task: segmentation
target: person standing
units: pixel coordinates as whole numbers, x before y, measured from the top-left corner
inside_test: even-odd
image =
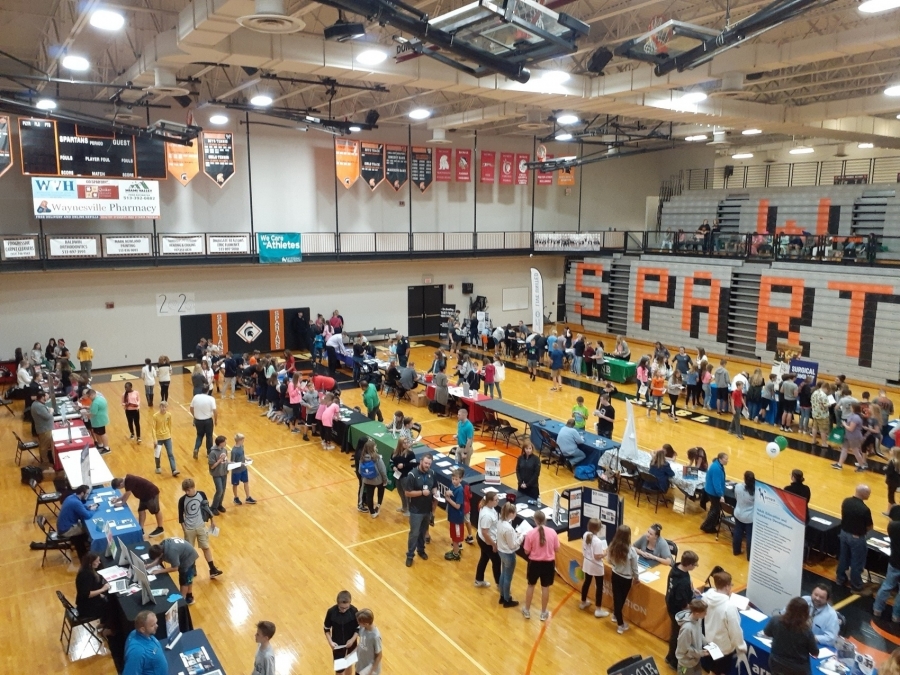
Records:
[[[602,608],[604,573],[604,560],[607,554],[607,545],[605,539],[600,536],[601,522],[598,518],[591,518],[582,539],[582,547],[583,559],[582,568],[584,579],[581,590],[581,600],[578,608],[583,610],[589,608],[591,603],[587,598],[592,582],[595,582],[595,608],[594,617],[599,618],[609,616],[609,612]]]
[[[425,550],[425,541],[428,531],[434,498],[435,476],[431,468],[433,457],[429,454],[425,454],[419,461],[419,465],[409,473],[403,486],[408,500],[410,529],[407,546],[406,566],[411,567],[416,553],[424,560],[429,559]]]
[[[497,512],[498,494],[496,490],[486,491],[479,505],[477,540],[480,550],[480,557],[477,565],[474,586],[484,588],[489,587],[490,583],[484,580],[484,576],[489,561],[491,563],[494,580],[499,586],[501,566],[501,562],[497,546],[497,531],[499,523],[499,517]]]
[[[714,586],[702,595],[708,606],[708,611],[705,621],[705,636],[708,641],[717,645],[723,654],[723,658],[715,659],[707,655],[701,659],[701,665],[704,671],[716,675],[726,675],[732,672],[734,662],[737,652],[746,653],[738,608],[728,600],[732,592],[732,576],[724,570],[713,575]]]
[[[39,456],[42,461],[55,461],[55,455],[52,434],[54,427],[53,411],[46,404],[47,398],[47,394],[42,388],[36,395],[33,403],[31,407],[31,413],[35,431],[38,438],[39,450]]]
[[[772,617],[763,630],[764,634],[773,639],[769,661],[769,669],[772,675],[811,675],[810,656],[818,658],[819,648],[811,629],[808,605],[801,597],[794,597],[789,601],[784,614]]]
[[[130,474],[126,474],[124,478],[116,478],[112,480],[111,485],[113,489],[124,489],[124,494],[112,500],[114,506],[125,506],[128,499],[132,494],[139,500],[138,511],[139,524],[143,532],[147,510],[156,517],[157,527],[148,536],[153,537],[162,535],[164,531],[163,524],[163,518],[159,501],[160,490],[154,483],[142,477]]]
[[[458,412],[457,439],[457,444],[455,452],[456,459],[459,464],[463,466],[468,467],[473,453],[474,429],[472,422],[468,420],[468,411],[465,407],[461,407]]]
[[[205,493],[197,490],[193,479],[189,478],[183,480],[182,487],[184,494],[178,501],[178,519],[183,529],[184,538],[191,546],[198,545],[202,551],[205,559],[209,567],[210,577],[214,578],[221,575],[222,571],[215,566],[209,540],[209,530],[215,529],[214,520],[214,514],[211,509]],[[207,519],[209,523],[209,529],[207,526]]]
[[[461,561],[461,544],[464,540],[465,522],[465,489],[461,483],[465,472],[463,468],[458,468],[451,474],[451,488],[443,493],[447,504],[447,516],[452,547],[444,556],[445,560],[452,561]]]
[[[231,399],[235,399],[236,381],[238,373],[238,364],[231,351],[227,351],[221,365],[223,376],[223,384],[221,394],[223,401],[226,397],[226,394],[230,394]]]
[[[363,392],[362,397],[363,403],[367,410],[367,415],[370,420],[377,420],[383,423],[383,416],[380,407],[380,401],[376,386],[365,379],[360,380],[360,386]]]
[[[690,573],[698,566],[699,558],[694,551],[683,551],[680,563],[672,567],[668,574],[665,598],[667,612],[671,622],[671,631],[669,641],[669,647],[665,660],[670,667],[677,669],[678,664],[676,653],[679,634],[679,626],[676,616],[681,612],[687,609],[689,604],[695,597],[695,591],[692,584]]]
[[[148,568],[158,564],[162,568],[154,571],[155,575],[178,573],[178,582],[181,594],[185,599],[186,603],[190,605],[194,603],[194,597],[192,591],[193,583],[196,576],[196,561],[199,556],[193,546],[182,538],[166,538],[159,544],[151,546],[148,553],[149,557]],[[167,568],[161,564],[165,562],[171,566]]]
[[[203,392],[204,387],[208,387],[207,379],[200,362],[193,367],[191,378],[192,392],[194,396]]]
[[[612,575],[611,579],[613,600],[613,614],[618,627],[617,632],[622,634],[631,628],[624,622],[623,611],[628,594],[633,586],[639,584],[639,571],[637,554],[631,544],[631,528],[626,525],[619,525],[607,551],[607,558],[612,568]]]
[[[90,403],[89,419],[92,433],[96,439],[98,452],[102,455],[111,452],[106,428],[109,423],[108,407],[108,403],[106,399],[94,389],[88,389],[88,396]]]
[[[811,419],[810,426],[811,438],[810,443],[815,446],[817,436],[821,437],[820,447],[827,448],[830,431],[830,417],[828,401],[830,387],[825,381],[819,381],[810,397],[810,411]]]
[[[535,453],[530,440],[526,439],[523,443],[522,450],[516,462],[516,473],[518,490],[532,499],[539,499],[539,480],[541,469],[541,464],[540,459]]]
[[[161,400],[159,406],[158,411],[153,415],[152,422],[153,439],[155,448],[154,452],[155,458],[155,470],[157,474],[161,474],[161,456],[162,448],[165,447],[173,477],[177,476],[181,473],[177,468],[173,452],[172,435],[171,428],[172,420],[172,416],[168,409],[168,404],[167,400]]]
[[[410,345],[408,338],[401,333],[398,333],[397,337],[396,350],[398,362],[401,368],[406,368],[408,360]]]
[[[530,380],[535,382],[539,358],[539,354],[535,338],[532,338],[526,346],[526,365]],[[500,330],[499,326],[497,330]]]
[[[344,659],[357,648],[359,624],[357,619],[358,609],[351,604],[351,594],[347,590],[343,590],[337,595],[336,604],[327,610],[324,622],[324,634],[327,642],[332,651],[332,660]],[[346,669],[336,671],[336,673],[347,675],[351,670],[350,666]]]
[[[562,385],[561,372],[565,354],[562,342],[558,340],[549,351],[548,355],[549,357],[551,373],[551,380],[552,386],[550,390],[552,392],[562,391]]]
[[[121,675],[168,675],[169,670],[163,647],[155,636],[158,625],[158,619],[155,613],[149,610],[143,610],[137,614],[134,624],[136,629],[128,635],[125,645],[125,665]]]
[[[605,392],[601,392],[598,398],[597,406],[593,414],[598,418],[596,425],[597,435],[611,440],[615,419],[615,408],[610,402],[610,398],[609,394]]]
[[[208,388],[204,388],[201,392],[195,395],[191,401],[189,409],[194,419],[194,424],[196,431],[196,439],[192,457],[197,460],[201,444],[205,440],[205,451],[209,451],[213,444],[213,437],[214,427],[217,421],[216,399],[208,394]]]
[[[525,606],[522,611],[523,615],[526,619],[530,618],[530,609],[536,584],[540,581],[541,587],[541,606],[540,621],[546,621],[551,617],[548,608],[550,586],[553,585],[556,573],[555,566],[555,558],[560,545],[557,533],[552,529],[545,527],[546,516],[543,511],[535,511],[533,518],[536,526],[527,533],[523,542],[523,547],[528,557],[527,574],[527,586],[525,600]]]
[[[900,585],[900,506],[895,505],[890,510],[890,522],[886,528],[890,539],[890,556],[886,574],[883,582],[877,593],[873,607],[873,615],[877,618],[881,617],[891,593]],[[900,623],[900,603],[895,599],[892,615],[892,620],[895,624]]]
[[[723,414],[728,412],[728,398],[729,392],[730,376],[726,368],[727,362],[725,359],[721,359],[719,365],[714,372],[713,376],[714,382],[717,392],[717,399],[716,406],[717,412]]]
[[[446,369],[446,360],[437,366],[438,370],[435,374],[433,380],[433,384],[435,389],[433,405],[438,417],[447,417],[447,406],[449,402],[449,381],[445,371]]]
[[[150,358],[146,358],[141,372],[141,376],[145,387],[145,397],[149,407],[153,407],[154,403],[154,389],[158,374],[157,368],[153,366]]]
[[[499,583],[500,601],[504,608],[511,608],[519,605],[518,601],[514,600],[511,595],[511,585],[516,565],[517,552],[523,541],[522,535],[518,534],[512,526],[512,522],[516,516],[516,505],[511,502],[505,502],[501,510],[497,531],[497,551],[501,560],[501,570]]]
[[[135,431],[137,434],[137,442],[139,445],[142,441],[141,437],[140,418],[140,397],[138,392],[134,390],[131,382],[126,382],[122,402],[128,424],[131,439],[135,439]]]
[[[749,561],[753,526],[753,516],[755,500],[755,474],[751,471],[744,471],[744,482],[736,484],[734,489],[736,501],[734,512],[735,525],[733,535],[733,555],[738,556],[741,552],[741,544],[745,534],[747,539],[746,556]]]
[[[356,616],[359,627],[358,648],[357,646],[358,660],[355,671],[357,675],[381,675],[382,671],[381,666],[383,654],[382,645],[382,639],[378,628],[374,626],[374,612],[370,609],[361,609]]]
[[[707,614],[708,606],[704,600],[698,598],[690,601],[687,607],[676,615],[675,622],[678,632],[676,643],[676,662],[675,666],[679,675],[702,675],[700,664],[702,657],[707,656],[709,652],[704,649],[705,637],[703,633],[703,622]]]
[[[158,378],[160,385],[160,397],[161,401],[168,401],[168,393],[171,380],[171,366],[169,358],[163,355],[158,358]]]
[[[735,386],[734,390],[731,394],[733,410],[733,417],[729,427],[728,433],[736,436],[738,440],[743,440],[743,436],[741,426],[741,421],[744,405],[744,398],[743,391],[744,385],[742,381],[738,381]]]
[[[226,445],[226,437],[221,435],[216,437],[214,446],[210,448],[208,455],[208,460],[209,472],[213,479],[215,487],[214,497],[211,504],[211,509],[214,514],[227,512],[225,508],[222,504],[224,498],[226,487],[226,481],[228,474],[228,456],[229,450]]]
[[[276,628],[275,624],[269,621],[259,621],[256,626],[255,640],[257,644],[257,650],[254,659],[254,665],[251,675],[276,675],[276,665],[274,651],[270,644],[270,641],[276,632]]]
[[[711,534],[717,531],[721,510],[721,505],[724,501],[726,468],[729,459],[727,453],[719,453],[710,465],[706,475],[704,491],[710,505],[709,511],[700,529],[705,532]]]
[[[861,406],[857,401],[850,405],[850,415],[842,415],[841,423],[845,431],[841,452],[838,461],[831,466],[836,469],[842,469],[849,451],[853,453],[857,461],[856,472],[863,472],[869,468],[861,452],[863,437],[863,421],[861,415]]]
[[[861,574],[865,564],[867,552],[866,535],[873,525],[871,512],[865,502],[870,497],[870,488],[864,484],[859,484],[856,489],[854,495],[843,500],[841,510],[840,553],[837,567],[836,578],[838,584],[847,585],[849,572],[849,582],[852,590],[857,593],[863,589]]]
[[[232,470],[231,475],[231,483],[233,491],[233,503],[236,505],[243,505],[238,495],[238,487],[242,482],[245,495],[245,503],[252,505],[257,503],[255,499],[250,495],[249,486],[249,482],[248,459],[245,454],[244,445],[245,436],[238,432],[234,437],[234,444],[231,450],[230,457],[230,463],[239,465]]]
[[[359,471],[362,482],[363,494],[363,501],[373,519],[379,517],[381,506],[383,501],[385,488],[387,484],[387,476],[386,469],[383,459],[377,451],[375,442],[370,439],[364,444],[359,463]],[[378,494],[377,504],[375,500],[376,489]]]
[[[90,382],[92,375],[92,363],[94,354],[94,350],[90,347],[88,345],[87,341],[82,340],[77,354],[80,364],[80,368],[83,376]]]

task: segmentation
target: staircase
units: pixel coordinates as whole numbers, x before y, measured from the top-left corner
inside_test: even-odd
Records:
[[[738,234],[739,230],[741,209],[749,200],[749,195],[745,194],[731,195],[727,198],[719,202],[717,209],[717,218],[719,222],[720,230],[721,234]]]
[[[630,283],[630,267],[634,258],[618,258],[613,260],[611,267],[607,311],[607,329],[609,333],[616,335],[626,335],[630,305],[629,299]]]
[[[857,198],[854,202],[852,214],[852,233],[864,236],[875,234],[880,239],[884,232],[888,201],[895,199],[895,189],[872,189],[864,191],[861,197]]]
[[[727,343],[727,354],[753,359],[757,358],[756,333],[760,291],[760,271],[750,270],[745,266],[732,274],[732,284],[730,292]]]

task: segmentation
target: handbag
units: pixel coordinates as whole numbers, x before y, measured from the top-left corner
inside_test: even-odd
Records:
[[[842,444],[844,440],[845,429],[842,427],[834,427],[828,437],[828,441],[835,444]]]

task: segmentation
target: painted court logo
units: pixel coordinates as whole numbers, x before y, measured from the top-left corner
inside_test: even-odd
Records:
[[[261,328],[251,321],[247,321],[236,331],[236,335],[249,344],[256,340],[263,332]]]
[[[569,570],[568,570],[571,581],[577,585],[583,583],[584,579],[584,575],[583,571],[579,565],[576,560],[571,560],[569,566]]]

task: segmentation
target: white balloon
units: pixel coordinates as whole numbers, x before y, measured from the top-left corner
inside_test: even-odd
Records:
[[[777,457],[780,454],[781,450],[777,443],[771,442],[766,445],[765,450],[767,456],[773,459]]]

